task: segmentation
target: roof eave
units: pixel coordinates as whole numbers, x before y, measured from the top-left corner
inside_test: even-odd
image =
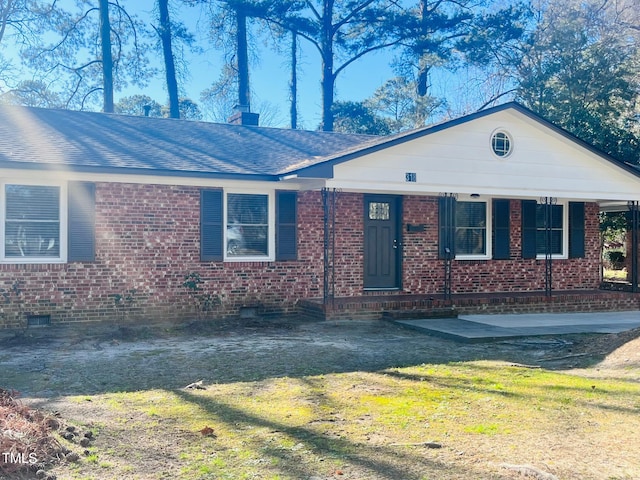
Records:
[[[123,167],[89,166],[77,165],[59,165],[36,163],[31,163],[4,161],[0,161],[0,168],[35,171],[48,171],[102,174],[137,175],[165,177],[223,179],[230,180],[268,181],[275,182],[279,180],[279,176],[270,174],[235,173],[223,172],[187,171],[186,170],[154,169]]]

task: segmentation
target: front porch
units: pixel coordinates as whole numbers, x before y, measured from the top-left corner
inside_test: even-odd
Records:
[[[544,291],[537,291],[510,293],[453,294],[449,300],[442,294],[419,295],[399,294],[386,295],[376,294],[368,294],[350,297],[300,299],[297,305],[299,314],[320,320],[365,319],[406,319],[455,317],[459,314],[554,313],[640,310],[640,293],[604,290],[573,290],[571,291],[554,291],[551,296],[547,296]]]

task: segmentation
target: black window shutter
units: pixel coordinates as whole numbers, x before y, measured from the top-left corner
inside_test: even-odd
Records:
[[[569,202],[569,258],[583,258],[585,255],[585,206],[584,202]]]
[[[536,218],[537,202],[534,200],[522,200],[522,258],[529,259],[536,258],[537,254],[536,241],[537,231]]]
[[[510,259],[510,200],[506,199],[493,199],[493,259]]]
[[[276,260],[282,261],[287,260],[297,260],[297,192],[293,191],[276,191]]]
[[[456,224],[455,220],[456,200],[454,196],[444,196],[439,198],[439,258],[453,258],[455,255],[455,230]]]
[[[223,261],[223,194],[222,190],[201,190],[201,215],[200,219],[201,247],[201,261]]]
[[[69,182],[68,189],[68,262],[90,262],[95,261],[95,184],[84,182]]]

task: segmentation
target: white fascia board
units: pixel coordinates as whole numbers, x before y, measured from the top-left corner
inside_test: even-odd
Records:
[[[351,181],[336,181],[330,180],[325,184],[329,188],[335,188],[345,192],[377,193],[401,195],[437,196],[443,193],[455,193],[463,195],[477,194],[493,198],[526,199],[536,199],[549,196],[571,200],[588,202],[610,200],[626,201],[633,198],[622,195],[618,198],[607,198],[594,196],[594,192],[554,192],[547,189],[543,190],[504,189],[487,187],[466,187],[455,184],[442,184],[416,185],[406,186],[405,184],[385,183],[370,184],[365,182]]]
[[[46,178],[53,181],[82,181],[100,183],[119,183],[185,186],[228,188],[245,188],[259,190],[269,189],[273,190],[278,188],[292,190],[302,189],[308,182],[303,180],[282,182],[258,180],[252,180],[247,175],[247,180],[200,177],[153,175],[135,174],[101,173],[92,173],[57,170],[34,170],[12,169],[0,169],[0,178],[27,179],[34,180],[40,178]]]

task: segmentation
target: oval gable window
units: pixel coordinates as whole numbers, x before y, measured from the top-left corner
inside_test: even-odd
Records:
[[[510,136],[506,132],[502,131],[498,131],[493,134],[491,141],[492,145],[492,149],[495,155],[499,157],[506,157],[511,153],[512,149],[513,143]]]

